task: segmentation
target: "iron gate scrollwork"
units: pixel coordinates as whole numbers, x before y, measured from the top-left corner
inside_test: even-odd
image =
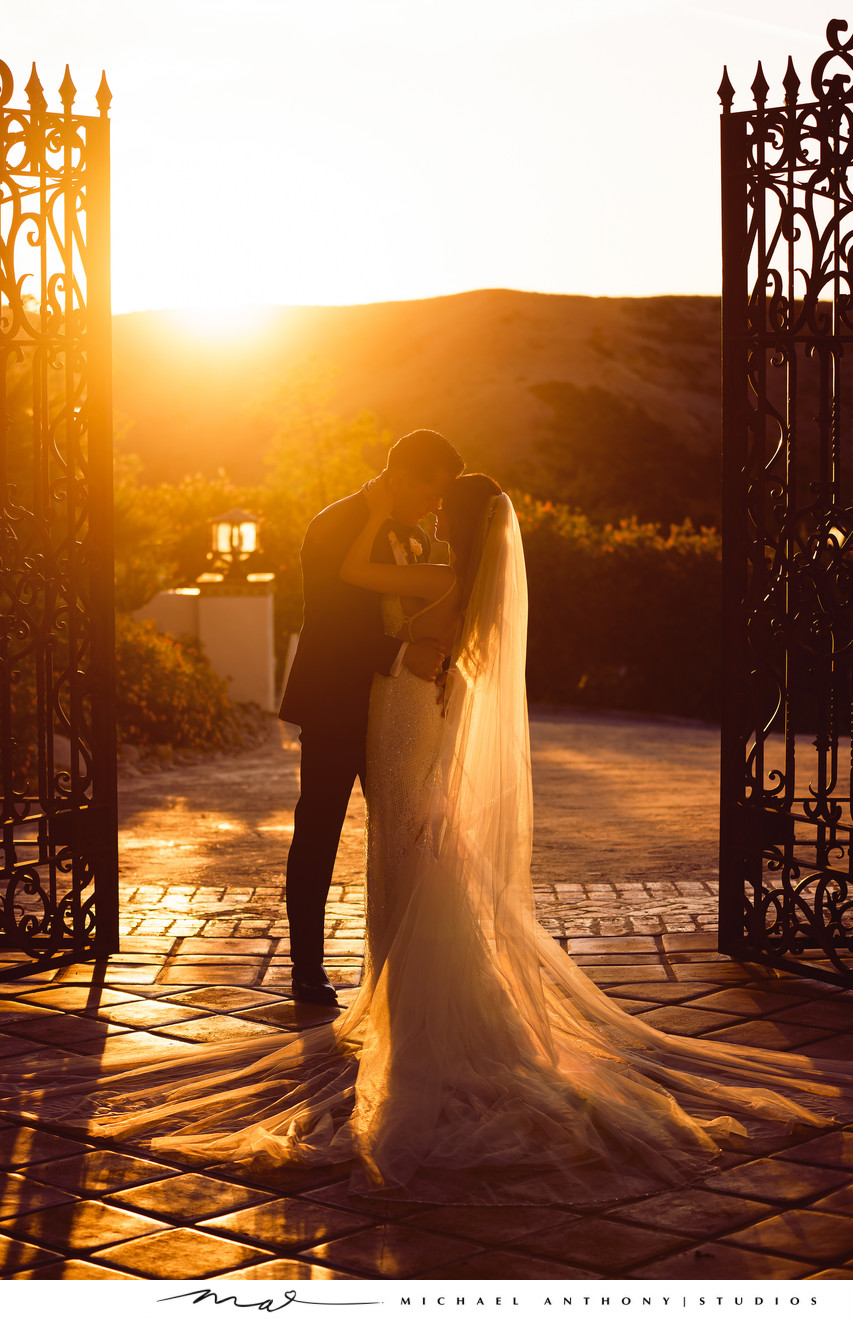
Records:
[[[809,100],[800,100],[800,81],[790,59],[784,79],[784,105],[767,108],[769,88],[760,64],[752,88],[754,107],[736,113],[727,72],[720,88],[723,210],[723,474],[724,684],[722,741],[720,949],[732,954],[853,986],[853,884],[851,880],[853,749],[853,255],[853,39],[843,41],[847,23],[835,19],[827,29],[828,48],[813,66]]]
[[[67,68],[60,90],[62,110],[50,112],[35,67],[26,88],[28,109],[12,109],[13,79],[8,67],[0,62],[0,350],[4,361],[0,378],[0,466],[2,585],[0,589],[0,746],[3,774],[3,860],[0,920],[0,977],[46,960],[88,957],[118,949],[116,766],[115,735],[109,225],[109,89],[104,77],[97,94],[98,115],[75,114],[76,91]]]

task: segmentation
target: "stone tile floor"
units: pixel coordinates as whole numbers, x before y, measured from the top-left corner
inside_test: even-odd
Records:
[[[797,1135],[726,1158],[701,1184],[580,1214],[571,1207],[434,1207],[352,1197],[345,1167],[300,1172],[259,1164],[199,1168],[52,1124],[0,1119],[0,1276],[9,1279],[560,1279],[853,1279],[853,1129]],[[535,875],[540,915],[592,977],[627,1010],[668,1031],[801,1051],[826,1058],[853,1058],[853,994],[719,956],[712,927],[717,735],[701,726],[583,718],[533,721],[537,823]],[[0,1054],[47,1062],[60,1052],[101,1057],[112,1065],[132,1064],[141,1044],[171,1053],[205,1041],[297,1030],[329,1013],[293,1003],[279,889],[295,788],[296,751],[278,737],[251,754],[125,780],[123,788],[123,951],[105,961],[42,971],[0,984]],[[345,1000],[358,976],[362,949],[361,807],[354,796],[341,850],[329,916],[329,969]]]

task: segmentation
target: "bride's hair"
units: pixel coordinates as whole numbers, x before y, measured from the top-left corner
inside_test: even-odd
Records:
[[[448,487],[442,498],[442,507],[447,520],[451,545],[456,557],[455,567],[462,591],[462,609],[467,606],[479,566],[488,530],[489,518],[495,497],[502,495],[502,488],[494,479],[483,473],[459,475]]]

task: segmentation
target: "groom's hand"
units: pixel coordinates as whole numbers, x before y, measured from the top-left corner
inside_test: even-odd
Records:
[[[420,679],[434,681],[443,663],[445,655],[444,648],[438,640],[430,638],[425,638],[409,644],[403,658],[403,664]]]

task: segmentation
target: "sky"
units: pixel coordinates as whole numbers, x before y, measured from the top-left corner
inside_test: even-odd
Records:
[[[233,308],[243,304],[345,304],[419,298],[494,287],[608,296],[720,292],[718,83],[725,63],[736,90],[735,109],[749,107],[756,62],[761,59],[776,104],[789,53],[806,85],[830,18],[841,15],[840,0],[704,0],[702,4],[632,0],[152,0],[131,4],[125,0],[3,0],[0,55],[13,71],[17,106],[35,60],[51,108],[59,108],[58,89],[67,62],[78,90],[77,110],[91,113],[102,68],[112,90],[113,307],[116,312],[162,307]]]

